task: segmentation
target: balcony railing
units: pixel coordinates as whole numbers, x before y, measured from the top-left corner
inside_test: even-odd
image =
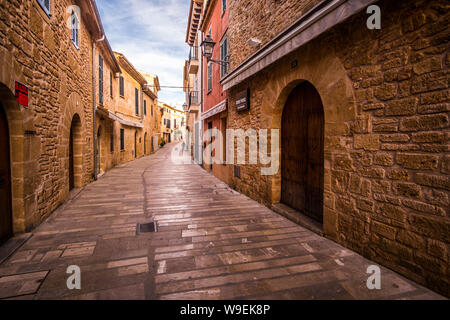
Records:
[[[189,93],[189,106],[194,105],[199,105],[199,93],[198,91],[194,91]]]
[[[194,60],[198,60],[198,46],[192,46],[190,49],[189,57],[189,61]]]
[[[197,46],[194,46],[190,48],[189,59],[188,73],[191,74],[197,74],[198,70],[199,70],[199,66],[198,51],[199,51]]]

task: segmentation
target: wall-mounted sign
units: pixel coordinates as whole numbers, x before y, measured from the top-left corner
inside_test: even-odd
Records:
[[[21,83],[16,81],[15,84],[15,96],[19,104],[20,105],[26,108],[28,108],[28,87]]]
[[[250,109],[250,89],[246,89],[236,94],[236,108],[238,112],[244,111]]]

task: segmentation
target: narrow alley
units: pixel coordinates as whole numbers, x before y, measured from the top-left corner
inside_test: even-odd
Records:
[[[282,217],[255,201],[231,189],[224,183],[198,166],[191,164],[176,164],[171,161],[171,152],[179,150],[180,144],[171,143],[152,155],[113,168],[95,182],[88,185],[32,232],[31,238],[0,266],[0,299],[256,299],[438,299],[442,297],[381,266],[381,290],[369,290],[365,284],[369,276],[366,272],[371,261]],[[69,276],[66,272],[71,265],[79,266],[81,273],[81,290],[69,290],[66,283]],[[137,234],[137,223],[157,222],[157,232]]]

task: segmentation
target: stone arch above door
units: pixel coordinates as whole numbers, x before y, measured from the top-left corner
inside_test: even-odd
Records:
[[[10,172],[11,176],[11,190],[13,230],[14,234],[24,232],[26,228],[25,205],[24,171],[25,151],[25,143],[24,134],[25,130],[24,126],[23,113],[12,91],[4,84],[0,82],[0,100],[7,118],[10,141],[10,164],[11,168]]]
[[[86,183],[85,170],[84,166],[85,164],[85,157],[87,153],[87,148],[91,148],[94,146],[90,146],[90,140],[86,136],[87,131],[86,126],[85,114],[81,98],[79,94],[74,92],[69,97],[66,103],[63,115],[60,121],[60,124],[58,129],[60,161],[61,175],[63,182],[64,188],[61,188],[61,202],[65,201],[67,198],[69,190],[69,155],[70,131],[74,118],[78,117],[80,124],[80,138],[82,143],[81,150],[81,164],[80,173],[78,179],[76,180],[75,187],[81,187]]]
[[[326,193],[331,191],[331,174],[330,169],[331,159],[334,152],[342,151],[344,141],[342,132],[347,131],[349,124],[356,120],[357,113],[353,87],[344,67],[339,59],[335,57],[332,50],[311,47],[302,49],[266,71],[268,78],[265,84],[261,101],[261,128],[276,129],[281,129],[282,115],[284,106],[289,95],[296,86],[305,81],[310,82],[318,92],[322,100],[325,121],[324,130],[325,134],[324,151],[324,203],[326,199]],[[269,180],[271,195],[271,203],[279,203],[281,196],[281,170]],[[292,70],[290,61],[298,60],[298,66]],[[326,211],[324,207],[324,231],[327,227]]]
[[[304,81],[291,91],[284,108],[282,118],[280,151],[281,159],[281,202],[312,218],[322,224],[323,214],[323,183],[324,159],[323,155],[324,147],[324,116],[322,102],[318,92],[310,82]]]

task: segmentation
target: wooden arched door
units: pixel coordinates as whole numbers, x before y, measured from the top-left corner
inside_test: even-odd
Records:
[[[145,133],[144,138],[144,155],[147,155],[147,133]]]
[[[81,121],[79,115],[75,114],[72,119],[70,130],[69,143],[69,190],[81,187],[81,165],[83,157],[82,153],[82,149],[83,143],[81,131]]]
[[[134,140],[134,158],[137,158],[137,131],[135,131]]]
[[[97,147],[96,145],[97,151],[97,171],[98,173],[102,173],[101,163],[102,163],[101,159],[102,155],[101,145],[102,131],[102,127],[100,126],[98,127],[97,136]]]
[[[10,157],[9,132],[6,114],[1,103],[0,104],[0,244],[1,244],[13,236],[12,220],[11,191]]]
[[[75,189],[74,188],[75,184],[74,171],[74,128],[73,122],[70,129],[69,148],[69,190]]]
[[[282,151],[281,164],[282,182],[281,201],[289,206],[322,223],[323,215],[324,153],[324,113],[320,95],[311,83],[303,82],[292,91],[287,100],[283,111],[281,136],[282,140]]]

